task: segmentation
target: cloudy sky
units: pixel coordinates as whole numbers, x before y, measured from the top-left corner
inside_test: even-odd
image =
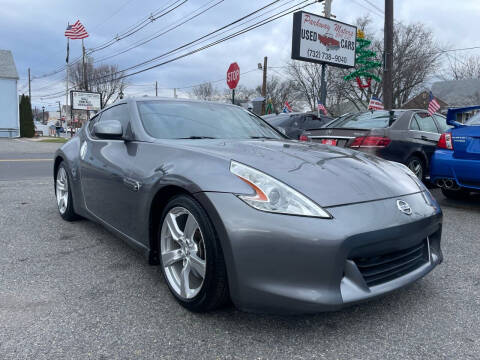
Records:
[[[26,93],[27,68],[31,68],[33,78],[32,93],[34,104],[51,108],[57,99],[64,102],[64,95],[54,99],[47,96],[64,89],[64,71],[48,77],[37,78],[62,68],[65,64],[66,40],[63,33],[68,22],[72,23],[79,19],[91,35],[85,41],[86,49],[92,49],[110,40],[157,11],[171,4],[180,6],[168,14],[152,22],[136,33],[102,50],[94,52],[92,56],[98,65],[104,57],[109,57],[105,63],[118,65],[121,70],[164,53],[200,37],[272,2],[267,0],[244,1],[234,0],[94,0],[71,1],[35,0],[0,0],[0,48],[13,51],[20,78],[19,90]],[[282,76],[282,68],[289,59],[291,48],[291,30],[292,14],[281,19],[188,57],[128,78],[129,87],[127,93],[133,95],[154,94],[154,82],[158,81],[161,95],[173,96],[173,88],[180,88],[179,93],[184,94],[191,89],[186,87],[203,82],[221,80],[214,83],[219,90],[225,88],[224,78],[228,65],[235,60],[239,64],[242,74],[240,84],[253,87],[261,83],[261,71],[255,69],[264,56],[268,56],[271,75]],[[395,20],[407,23],[423,22],[430,28],[438,42],[447,48],[462,48],[478,46],[480,0],[395,0]],[[332,13],[342,22],[353,23],[357,17],[369,14],[377,31],[381,31],[383,26],[383,0],[333,0]],[[302,2],[302,0],[281,0],[264,10],[263,16],[249,23],[245,26]],[[117,54],[185,20],[212,5],[211,9],[171,31],[155,39],[122,54]],[[81,40],[71,41],[71,61],[81,55]],[[480,50],[456,51],[453,55],[460,59],[468,55],[480,54]],[[314,4],[307,7],[306,11],[321,13],[324,5]],[[205,45],[208,41],[190,49]],[[167,60],[175,56],[161,58]]]

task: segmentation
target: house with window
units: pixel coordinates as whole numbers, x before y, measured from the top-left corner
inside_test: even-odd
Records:
[[[0,137],[20,137],[19,112],[19,101],[17,93],[18,74],[11,51],[7,50],[0,50]]]
[[[480,79],[465,79],[463,80],[457,80],[441,81],[433,83],[431,90],[433,95],[437,100],[441,107],[439,113],[446,114],[448,108],[453,108],[480,105]],[[407,101],[407,102],[401,106],[405,109],[428,109],[429,99],[430,101],[429,90],[425,90]],[[457,121],[463,123],[476,113],[475,111],[458,114]]]

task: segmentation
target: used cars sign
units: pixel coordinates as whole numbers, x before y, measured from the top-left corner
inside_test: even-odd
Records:
[[[97,111],[101,110],[102,106],[102,101],[100,93],[93,92],[75,91],[71,91],[71,102],[73,110],[90,110]]]
[[[355,66],[356,27],[343,23],[315,15],[307,12],[300,11],[295,13],[294,12],[292,42],[292,59],[318,63],[324,63],[335,66],[347,68]]]

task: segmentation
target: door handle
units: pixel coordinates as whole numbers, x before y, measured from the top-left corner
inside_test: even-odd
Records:
[[[124,178],[123,181],[124,185],[125,185],[129,188],[134,191],[138,191],[140,189],[141,185],[138,181],[128,178]]]

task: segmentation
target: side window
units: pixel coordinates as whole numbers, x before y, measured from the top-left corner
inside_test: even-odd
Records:
[[[419,131],[420,129],[420,128],[416,119],[414,115],[411,120],[409,129],[411,130],[415,130]]]
[[[446,121],[446,118],[440,115],[435,114],[434,116],[436,120],[438,125],[440,128],[440,132],[443,133],[447,131],[453,127],[449,125],[448,125]]]
[[[117,120],[121,122],[124,133],[129,123],[128,106],[127,104],[121,104],[112,107],[106,110],[102,113],[102,121],[109,120]]]
[[[95,135],[93,131],[93,126],[99,121],[102,114],[100,113],[89,120],[88,125],[88,134],[89,132],[90,136],[95,137]]]
[[[423,131],[433,133],[437,133],[439,132],[435,123],[432,117],[427,113],[418,113],[414,115],[414,117],[417,121],[421,131]]]

